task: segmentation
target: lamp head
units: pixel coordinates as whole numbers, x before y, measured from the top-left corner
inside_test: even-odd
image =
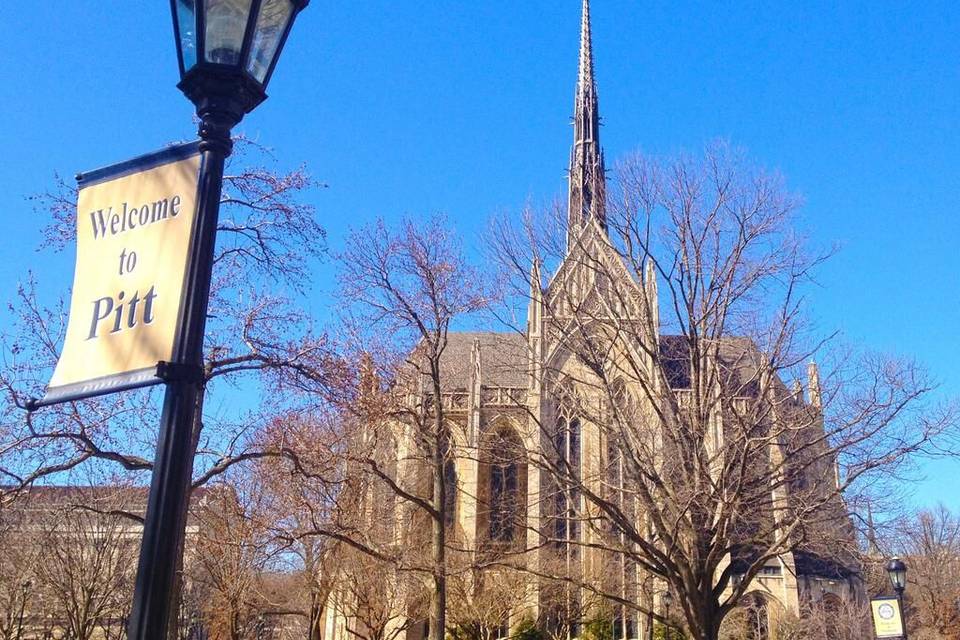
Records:
[[[894,557],[889,562],[886,569],[890,577],[891,583],[894,589],[898,594],[902,594],[906,586],[906,578],[907,566],[900,558]]]
[[[742,583],[744,575],[740,573],[733,573],[730,577],[730,582],[733,589],[738,589]]]
[[[307,5],[308,0],[170,0],[181,81],[177,85],[199,110],[215,108],[237,114],[237,121],[267,98],[265,91],[292,25],[299,12]]]

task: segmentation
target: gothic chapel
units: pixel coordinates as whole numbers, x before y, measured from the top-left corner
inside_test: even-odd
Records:
[[[613,625],[613,639],[650,639],[652,619],[614,601],[599,602],[594,592],[542,576],[573,575],[583,583],[595,578],[620,598],[660,610],[658,582],[625,557],[605,558],[590,545],[591,536],[604,536],[602,527],[592,523],[579,491],[560,488],[533,459],[538,457],[569,469],[582,478],[596,478],[597,490],[618,501],[625,514],[634,513],[615,442],[596,425],[602,402],[588,366],[565,351],[563,332],[573,308],[591,301],[623,321],[652,328],[641,335],[648,349],[667,355],[677,336],[660,335],[656,273],[650,267],[638,283],[607,239],[605,172],[591,36],[589,0],[583,0],[573,128],[574,136],[569,162],[567,255],[545,285],[538,264],[533,264],[525,335],[518,332],[450,333],[443,357],[443,400],[448,419],[455,423],[449,479],[456,489],[450,493],[455,546],[468,555],[461,575],[474,593],[448,593],[449,608],[473,606],[488,638],[507,637],[526,620],[551,627],[557,636],[580,637],[593,611],[603,611]],[[762,617],[757,635],[766,636],[778,611],[798,615],[803,597],[846,597],[856,591],[852,569],[823,566],[816,558],[790,552],[765,566],[751,587]],[[325,639],[338,640],[370,635],[358,632],[361,605],[349,589],[335,588],[327,614]],[[384,607],[393,607],[384,638],[419,640],[426,634],[423,611],[397,595]],[[383,507],[377,513],[395,520],[399,544],[411,544],[415,520],[402,516],[400,506]],[[399,483],[413,476],[399,435],[395,470]],[[530,570],[509,578],[502,566],[523,563]],[[810,367],[810,402],[816,404],[816,369]],[[685,385],[681,371],[670,383],[671,391]],[[483,589],[494,594],[483,598],[476,593]],[[619,291],[614,302],[610,290]],[[505,557],[511,562],[491,561]]]

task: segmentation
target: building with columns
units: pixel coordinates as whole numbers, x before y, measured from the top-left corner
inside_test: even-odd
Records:
[[[646,384],[679,397],[692,385],[690,368],[684,364],[684,336],[661,335],[657,273],[650,262],[637,279],[607,238],[606,180],[588,0],[583,0],[569,176],[566,255],[546,281],[539,262],[532,264],[525,332],[450,332],[442,363],[443,404],[452,427],[451,459],[448,471],[451,539],[460,587],[449,594],[448,626],[458,607],[470,609],[485,637],[498,639],[529,620],[563,637],[579,637],[599,615],[613,626],[613,639],[651,638],[651,618],[624,604],[632,601],[662,612],[663,585],[626,554],[615,552],[620,541],[582,494],[588,490],[616,505],[617,513],[642,523],[618,437],[606,422],[611,398],[648,396],[633,389]],[[755,638],[770,637],[778,614],[800,614],[802,600],[855,596],[858,587],[854,566],[819,554],[788,551],[764,565],[750,587]],[[777,381],[762,381],[751,341],[732,337],[719,346],[713,365],[729,371],[729,380],[749,394],[766,384],[787,401],[791,410],[814,416],[820,400],[816,367],[811,364],[806,393]],[[574,353],[586,343],[572,336],[588,324],[576,320],[586,314],[629,329],[629,341],[600,328],[591,339],[609,340],[611,370],[620,369],[620,377],[591,369],[590,362]],[[356,598],[335,589],[327,625],[327,640],[359,636]],[[397,523],[391,531],[401,546],[422,544],[423,529],[402,507],[383,498],[374,500],[378,516]],[[388,636],[418,640],[425,636],[424,611],[400,597]],[[421,483],[409,434],[398,424],[393,472],[398,482]],[[656,408],[639,401],[629,409],[634,417],[656,425]],[[786,488],[772,489],[774,502],[790,500]],[[667,372],[663,380],[655,380],[650,372],[658,367]],[[582,480],[580,486],[559,480],[551,474]],[[655,427],[650,427],[651,442],[660,442]]]

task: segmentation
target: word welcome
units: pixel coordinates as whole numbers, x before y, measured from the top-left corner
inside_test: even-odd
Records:
[[[118,213],[113,213],[113,207],[91,211],[90,216],[94,239],[104,238],[108,235],[116,235],[133,229],[139,226],[145,226],[175,217],[180,213],[181,199],[180,195],[175,195],[170,198],[166,198],[138,206],[129,207],[127,202],[122,202],[122,211]]]

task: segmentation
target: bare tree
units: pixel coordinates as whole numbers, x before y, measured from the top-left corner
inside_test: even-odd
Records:
[[[345,632],[358,640],[398,640],[419,620],[427,614],[428,601],[421,597],[424,591],[417,575],[410,572],[398,572],[394,565],[352,548],[343,547],[336,576],[339,587],[337,595],[337,613],[342,617]]]
[[[23,501],[0,508],[0,639],[12,640],[22,634],[25,620],[28,627],[38,607],[40,588],[38,572],[43,550],[42,539],[28,514],[21,507]]]
[[[444,378],[441,362],[451,324],[485,305],[476,271],[467,266],[453,236],[442,217],[435,217],[425,222],[403,221],[395,231],[382,222],[354,232],[339,257],[342,300],[352,315],[355,334],[371,340],[378,331],[383,339],[375,342],[392,346],[400,366],[381,365],[389,371],[385,377],[396,385],[392,407],[382,415],[366,417],[403,426],[412,448],[404,457],[426,473],[420,477],[394,478],[381,467],[374,456],[365,455],[354,461],[387,485],[415,521],[423,523],[430,532],[427,572],[431,579],[429,629],[432,640],[443,640],[446,628],[447,530],[452,513],[447,471],[451,463],[451,429],[443,402]],[[365,427],[373,429],[372,420]]]
[[[785,640],[794,637],[804,640],[859,640],[871,636],[872,630],[870,607],[868,599],[851,599],[828,598],[802,603],[801,619],[783,620],[780,624],[781,629],[792,623],[791,634],[786,636]]]
[[[74,487],[52,487],[34,490],[36,494],[21,502],[29,521],[21,523],[25,536],[33,532],[31,544],[36,545],[43,558],[37,565],[36,576],[38,591],[44,602],[38,597],[31,608],[32,618],[50,613],[71,639],[87,640],[96,636],[119,637],[123,635],[130,604],[138,546],[139,526],[115,512],[135,508],[132,503],[142,501],[143,493],[129,487],[114,487],[109,489]]]
[[[275,603],[269,609],[275,614],[296,615],[304,621],[309,640],[320,640],[323,631],[322,626],[337,568],[342,562],[336,538],[330,535],[335,517],[333,513],[339,503],[348,499],[344,491],[344,466],[340,446],[343,436],[336,422],[306,413],[291,412],[276,419],[261,435],[264,450],[288,449],[288,456],[263,458],[250,470],[263,495],[256,515],[269,535],[269,545],[274,567],[295,579],[298,593],[289,595],[285,603]]]
[[[527,600],[530,581],[523,572],[507,568],[477,570],[458,573],[451,582],[451,604],[448,612],[450,636],[456,640],[494,640],[510,637],[511,614],[522,619],[522,611],[518,611],[518,604]],[[533,621],[532,611],[524,617]]]
[[[225,640],[239,640],[249,637],[263,611],[261,592],[261,576],[268,563],[268,536],[256,518],[258,493],[254,487],[244,486],[234,478],[233,486],[223,484],[213,487],[205,494],[202,507],[194,510],[198,532],[194,551],[188,566],[192,582],[205,594],[203,611],[206,625],[212,635]]]
[[[913,455],[929,450],[942,433],[956,424],[953,408],[932,405],[935,386],[915,362],[878,355],[831,351],[806,322],[804,293],[823,257],[809,254],[790,226],[799,201],[786,192],[779,177],[752,169],[726,145],[709,148],[703,157],[660,162],[637,154],[620,163],[608,194],[606,222],[591,217],[580,230],[570,230],[570,249],[546,231],[560,226],[529,216],[519,232],[505,224],[494,229],[494,256],[513,273],[518,290],[542,308],[544,341],[551,346],[534,372],[560,402],[534,419],[539,421],[548,450],[538,461],[568,498],[555,516],[578,524],[562,528],[559,543],[581,547],[582,553],[619,556],[674,595],[675,611],[690,634],[699,640],[716,640],[720,626],[766,564],[801,551],[854,572],[855,541],[846,502],[903,472]],[[664,621],[663,609],[651,611],[652,603],[586,580],[581,586]],[[546,289],[521,266],[559,259],[563,261]],[[571,460],[568,437],[556,434],[574,424],[595,449]],[[815,355],[830,366],[810,369],[805,400],[801,389],[786,383],[800,378],[802,365]]]

